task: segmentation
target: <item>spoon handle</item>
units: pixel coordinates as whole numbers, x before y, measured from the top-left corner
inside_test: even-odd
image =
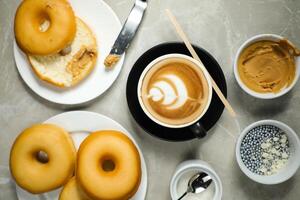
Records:
[[[178,200],[181,200],[185,195],[186,197],[187,193],[186,191],[183,195],[178,198]]]

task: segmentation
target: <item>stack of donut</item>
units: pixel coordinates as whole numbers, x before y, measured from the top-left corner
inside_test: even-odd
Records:
[[[16,11],[14,27],[16,41],[19,47],[26,55],[31,66],[36,75],[41,79],[53,85],[61,87],[69,87],[78,83],[86,77],[92,70],[96,64],[97,52],[97,45],[96,40],[91,30],[82,20],[75,16],[71,6],[67,0],[23,0]]]
[[[135,194],[140,184],[141,178],[141,165],[139,153],[133,142],[124,134],[118,131],[111,130],[97,131],[90,134],[81,144],[77,154],[70,134],[60,127],[50,124],[38,124],[24,130],[17,138],[12,147],[10,155],[10,167],[11,173],[17,184],[22,188],[33,194],[38,194],[51,191],[63,186],[59,198],[61,200],[127,200]]]

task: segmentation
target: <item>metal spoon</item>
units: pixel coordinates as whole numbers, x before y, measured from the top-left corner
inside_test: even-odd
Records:
[[[184,197],[189,193],[200,193],[207,189],[212,182],[213,181],[211,177],[207,174],[203,172],[200,172],[191,177],[188,183],[188,186],[186,192],[177,200],[181,200]]]

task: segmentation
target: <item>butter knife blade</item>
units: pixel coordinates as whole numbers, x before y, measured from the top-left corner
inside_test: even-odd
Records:
[[[121,56],[129,46],[129,45],[133,38],[139,26],[144,14],[144,12],[147,6],[147,0],[136,0],[134,5],[129,15],[120,32],[111,50],[109,55],[106,58],[104,63],[106,67],[111,67],[115,64],[117,63]]]

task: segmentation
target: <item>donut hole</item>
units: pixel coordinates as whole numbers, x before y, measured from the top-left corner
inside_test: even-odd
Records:
[[[45,32],[49,29],[50,25],[50,21],[49,20],[45,20],[40,24],[39,29],[41,32]]]
[[[115,164],[115,162],[111,159],[106,159],[102,161],[101,166],[103,170],[103,171],[108,172],[114,171],[116,167]]]
[[[35,156],[37,161],[43,164],[45,164],[49,162],[49,158],[47,153],[46,152],[41,150],[42,151],[38,151]]]
[[[38,26],[40,32],[45,32],[49,29],[51,24],[50,19],[50,18],[47,14],[43,14],[40,18]]]

